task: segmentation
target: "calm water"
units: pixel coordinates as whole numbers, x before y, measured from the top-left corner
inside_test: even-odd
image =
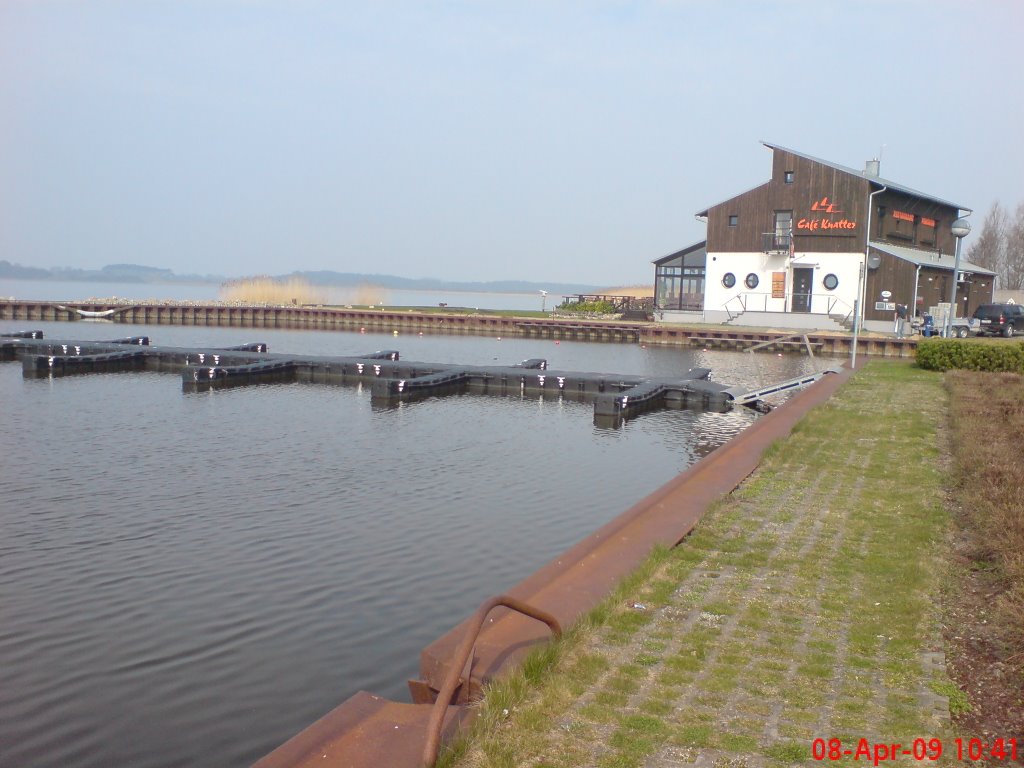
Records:
[[[674,411],[646,414],[614,430],[594,427],[591,404],[464,395],[375,410],[366,389],[284,384],[185,395],[174,375],[139,373],[24,381],[19,363],[0,364],[0,531],[0,766],[245,766],[361,688],[406,701],[404,680],[417,674],[418,652],[491,595],[509,587],[748,425],[755,416],[745,410],[722,414]],[[189,346],[267,341],[272,351],[352,354],[394,347],[410,360],[482,364],[545,356],[553,369],[665,374],[707,364],[722,382],[755,385],[802,374],[812,363],[804,358],[747,355],[549,341],[105,324],[33,323],[53,339],[105,339],[147,333],[155,344]],[[0,332],[27,329],[26,324],[0,321]]]
[[[117,297],[138,300],[218,300],[220,286],[213,284],[151,284],[99,282],[15,280],[0,278],[0,298],[16,298],[26,300],[59,301],[82,301],[91,299]],[[325,302],[333,304],[359,304],[374,303],[390,306],[436,306],[442,302],[451,307],[467,307],[500,310],[549,310],[563,301],[564,295],[550,293],[543,299],[539,292],[521,293],[468,292],[460,291],[418,291],[395,289],[372,289],[323,286],[315,289],[322,292]]]

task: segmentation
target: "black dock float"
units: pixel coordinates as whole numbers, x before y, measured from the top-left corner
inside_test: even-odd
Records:
[[[464,388],[471,375],[467,369],[441,372],[407,379],[381,379],[374,381],[371,390],[371,401],[378,404],[413,400],[443,394],[449,394]]]
[[[103,343],[117,344],[122,345],[133,345],[148,346],[150,343],[150,337],[146,336],[132,336],[108,341]]]
[[[290,361],[264,361],[232,366],[219,366],[187,365],[181,372],[183,391],[188,392],[206,391],[211,389],[267,383],[289,382],[296,380],[297,362]]]
[[[256,343],[227,348],[201,349],[151,346],[145,337],[104,342],[86,341],[52,341],[20,336],[0,339],[0,359],[21,359],[25,378],[57,377],[85,373],[141,370],[178,373],[185,393],[259,384],[291,382],[337,385],[371,384],[371,402],[375,407],[463,392],[486,395],[553,398],[594,402],[594,422],[599,426],[618,426],[624,420],[657,408],[687,408],[723,412],[735,404],[756,405],[760,397],[809,384],[823,374],[805,376],[748,393],[710,381],[710,370],[699,367],[672,378],[548,370],[546,359],[529,359],[513,365],[475,366],[401,361],[397,350],[385,350],[358,356],[298,356],[268,352],[266,344]],[[125,344],[136,345],[136,350],[125,350]]]
[[[19,331],[3,333],[0,333],[0,338],[16,338],[39,339],[45,338],[42,330],[32,330],[30,331]]]
[[[126,351],[94,354],[56,355],[27,355],[22,358],[23,374],[24,378],[37,378],[58,377],[86,373],[101,373],[144,370],[146,363],[147,353],[143,351]]]

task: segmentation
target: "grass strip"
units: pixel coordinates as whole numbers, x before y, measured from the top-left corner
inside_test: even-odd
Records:
[[[592,766],[619,767],[693,762],[702,754],[724,763],[750,756],[758,766],[809,762],[814,738],[912,743],[914,739],[948,734],[948,714],[940,694],[951,682],[924,659],[938,644],[934,604],[948,545],[949,516],[943,505],[943,455],[938,438],[948,399],[940,376],[904,362],[872,362],[850,380],[837,396],[808,415],[787,438],[771,448],[757,471],[735,492],[719,502],[679,548],[658,551],[608,599],[560,640],[536,652],[524,668],[493,684],[480,704],[480,716],[471,734],[443,755],[443,766]]]

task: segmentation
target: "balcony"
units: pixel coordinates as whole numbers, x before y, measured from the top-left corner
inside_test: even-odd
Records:
[[[793,241],[793,237],[791,232],[771,232],[762,234],[762,251],[765,253],[789,253],[791,249]]]

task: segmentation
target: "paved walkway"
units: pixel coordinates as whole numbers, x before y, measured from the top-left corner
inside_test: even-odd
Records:
[[[945,759],[951,755],[945,675],[934,607],[946,538],[939,434],[946,401],[940,378],[903,365],[873,363],[851,380],[829,404],[813,412],[740,488],[717,506],[679,548],[657,555],[648,576],[619,594],[604,623],[573,648],[540,691],[518,709],[504,744],[501,733],[472,747],[459,765],[609,766],[760,766],[811,763],[815,739],[841,739],[843,750],[894,742],[911,751],[915,739],[941,738]],[[916,764],[914,757],[901,754],[884,764]]]

